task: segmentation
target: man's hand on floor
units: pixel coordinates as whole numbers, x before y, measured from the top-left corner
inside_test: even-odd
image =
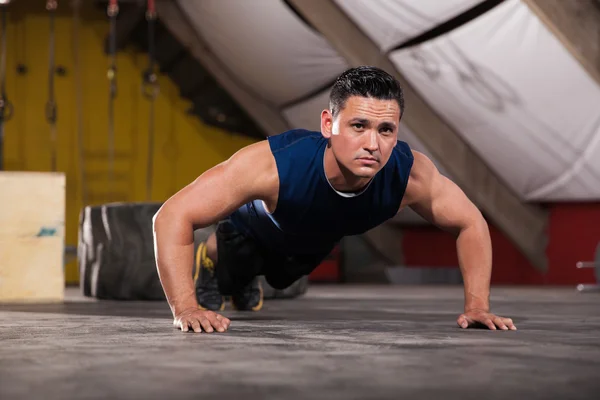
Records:
[[[501,317],[483,310],[474,309],[466,312],[458,317],[457,322],[460,327],[464,329],[480,325],[486,326],[491,330],[495,330],[498,328],[502,330],[517,330],[517,329],[512,320],[513,319]]]
[[[197,309],[188,309],[175,316],[173,324],[184,332],[188,332],[190,329],[198,333],[203,332],[210,333],[215,330],[219,332],[225,332],[228,328],[230,324],[230,320],[227,318],[212,311],[208,311]]]

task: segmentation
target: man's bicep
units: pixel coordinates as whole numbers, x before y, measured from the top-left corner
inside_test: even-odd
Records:
[[[254,147],[244,149],[234,155],[228,160],[215,166],[202,174],[191,183],[182,189],[169,200],[171,208],[176,208],[181,215],[187,220],[198,226],[207,226],[215,223],[227,216],[243,204],[255,198],[261,197],[265,185],[263,177],[266,167],[264,159],[262,146],[253,145]]]
[[[415,154],[415,170],[410,177],[408,190],[412,200],[409,205],[414,211],[433,224],[445,230],[456,232],[469,224],[473,218],[478,215],[479,211],[460,188],[453,181],[442,175],[428,158],[420,154]]]
[[[416,203],[412,206],[413,210],[432,223],[443,229],[451,231],[458,231],[462,228],[468,225],[471,216],[477,211],[475,207],[460,188],[453,182],[439,173],[432,185],[432,189],[431,196]]]

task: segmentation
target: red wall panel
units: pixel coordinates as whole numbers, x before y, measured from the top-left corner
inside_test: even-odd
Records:
[[[575,285],[579,283],[595,283],[592,269],[575,269],[576,261],[590,261],[594,259],[596,247],[600,241],[600,203],[561,203],[547,206],[550,212],[548,235],[549,239],[547,251],[549,266],[548,272],[543,274],[534,269],[521,253],[500,231],[490,224],[493,249],[493,267],[492,282],[496,284],[530,284]],[[403,248],[406,264],[410,266],[429,266],[433,267],[458,265],[454,237],[433,227],[406,228],[404,235]]]

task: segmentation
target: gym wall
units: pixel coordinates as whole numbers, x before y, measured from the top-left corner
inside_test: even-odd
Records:
[[[150,199],[146,195],[146,179],[149,137],[150,103],[141,93],[142,73],[147,64],[147,56],[131,48],[120,51],[117,60],[117,96],[114,103],[114,172],[112,182],[108,178],[109,164],[108,121],[109,83],[107,76],[109,61],[104,51],[104,42],[108,29],[108,20],[103,10],[93,6],[92,2],[82,1],[80,24],[75,23],[71,2],[59,2],[55,25],[55,63],[59,72],[55,76],[56,125],[57,141],[56,150],[57,170],[66,173],[66,245],[76,246],[79,212],[84,204],[96,204],[118,201],[163,201],[203,172],[227,158],[236,151],[255,140],[203,125],[197,118],[185,114],[190,104],[179,97],[178,89],[165,76],[159,76],[160,93],[156,99],[154,124],[153,181]],[[14,115],[5,125],[5,169],[16,171],[51,171],[51,153],[50,127],[44,113],[49,93],[49,18],[44,8],[44,2],[18,1],[11,4],[8,20],[6,88],[7,98],[14,104]],[[77,262],[70,261],[65,270],[67,283],[78,283]]]
[[[493,263],[492,284],[524,284],[569,285],[574,286],[580,283],[595,283],[594,273],[592,268],[576,269],[577,261],[594,261],[600,235],[600,203],[556,203],[547,205],[549,212],[548,243],[546,253],[548,261],[548,270],[545,274],[537,271],[511,242],[495,226],[490,226],[493,248]],[[433,227],[407,228],[403,235],[403,248],[406,264],[412,266],[449,266],[458,265],[455,240],[452,236]]]

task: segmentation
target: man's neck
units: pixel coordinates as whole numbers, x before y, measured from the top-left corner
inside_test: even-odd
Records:
[[[329,147],[326,147],[323,162],[325,175],[332,187],[337,191],[349,193],[359,192],[369,183],[370,179],[357,177],[341,166],[336,159]]]

